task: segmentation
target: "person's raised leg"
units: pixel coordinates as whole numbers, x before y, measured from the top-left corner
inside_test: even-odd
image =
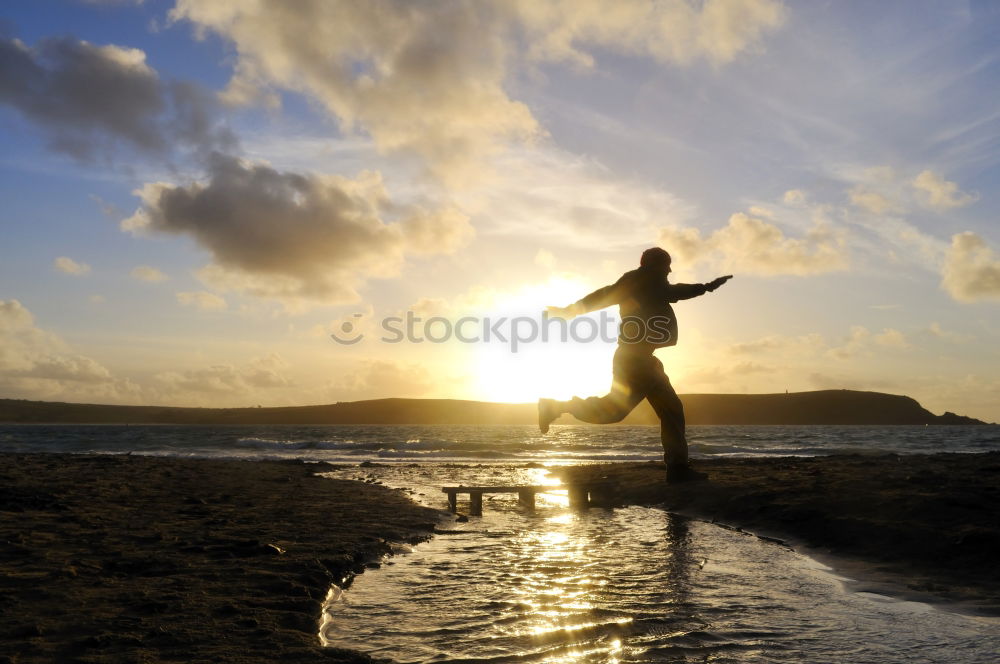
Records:
[[[538,422],[541,433],[547,433],[550,423],[567,411],[580,421],[597,424],[620,422],[645,396],[645,392],[636,380],[635,361],[627,352],[619,348],[614,357],[612,387],[610,392],[602,397],[590,397],[583,399],[576,397],[569,401],[558,401],[550,399],[538,399]]]

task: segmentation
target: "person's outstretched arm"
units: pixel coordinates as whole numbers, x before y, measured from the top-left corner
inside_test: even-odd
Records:
[[[684,283],[668,284],[668,297],[671,302],[689,299],[700,296],[708,292],[712,292],[732,278],[733,275],[725,275],[705,284],[688,284]]]
[[[613,284],[600,288],[582,298],[569,306],[563,307],[550,306],[545,309],[550,316],[564,318],[570,318],[613,305],[618,303],[619,287],[621,280]]]

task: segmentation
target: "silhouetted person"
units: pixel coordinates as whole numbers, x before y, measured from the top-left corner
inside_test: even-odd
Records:
[[[609,423],[621,421],[645,397],[650,403],[661,421],[661,436],[668,483],[706,478],[704,474],[693,471],[689,466],[683,406],[663,369],[663,365],[653,354],[653,350],[677,344],[677,325],[671,303],[696,297],[715,290],[733,276],[720,277],[706,284],[670,284],[667,279],[671,269],[671,256],[662,248],[651,248],[642,253],[639,268],[626,273],[614,284],[597,290],[568,307],[548,307],[550,315],[569,318],[616,304],[620,307],[621,321],[617,348],[613,362],[613,380],[611,392],[604,397],[574,398],[568,402],[541,398],[538,403],[539,427],[544,435],[553,421],[566,412],[587,423]]]

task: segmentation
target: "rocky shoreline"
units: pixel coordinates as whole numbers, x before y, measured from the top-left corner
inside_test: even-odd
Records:
[[[301,463],[54,454],[2,455],[0,472],[0,662],[23,664],[31,662],[227,662],[245,664],[284,661],[370,662],[366,654],[319,646],[318,627],[322,604],[332,583],[344,583],[403,543],[429,538],[440,513],[414,504],[404,493],[372,484],[315,477],[322,466]]]

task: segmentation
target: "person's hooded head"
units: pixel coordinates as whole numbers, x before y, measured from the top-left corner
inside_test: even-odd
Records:
[[[671,273],[671,258],[668,252],[661,248],[657,247],[646,249],[642,254],[640,260],[640,267],[648,269],[661,270],[666,274]]]

